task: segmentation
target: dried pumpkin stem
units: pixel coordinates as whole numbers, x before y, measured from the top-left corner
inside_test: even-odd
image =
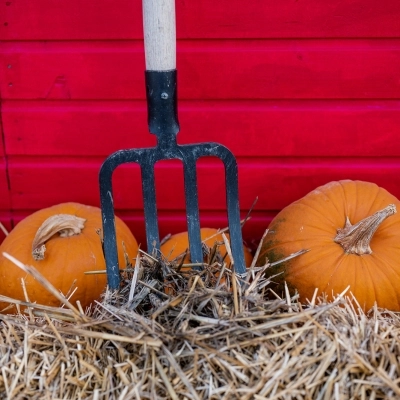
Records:
[[[37,231],[32,244],[32,255],[35,260],[43,260],[45,255],[46,248],[45,243],[53,236],[58,233],[62,237],[67,237],[80,234],[84,226],[86,219],[67,214],[58,214],[50,217],[44,221]]]
[[[374,234],[382,222],[388,217],[396,213],[396,207],[394,204],[390,204],[385,208],[366,218],[353,225],[350,222],[349,218],[347,216],[345,227],[337,230],[337,235],[334,240],[334,241],[342,246],[346,253],[351,254],[363,255],[372,253],[370,246],[370,242]]]

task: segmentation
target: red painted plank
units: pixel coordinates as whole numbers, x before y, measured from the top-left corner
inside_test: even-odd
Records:
[[[400,156],[400,101],[258,101],[217,102],[182,101],[179,105],[179,116],[181,128],[178,138],[179,143],[193,143],[205,141],[214,141],[226,144],[237,157],[296,156]],[[31,155],[106,156],[119,149],[126,148],[155,146],[155,136],[148,133],[146,104],[142,101],[122,102],[88,102],[59,102],[4,101],[2,108],[3,124],[8,155]]]
[[[6,162],[4,158],[0,156],[0,213],[5,210],[9,210],[10,208],[10,194],[8,185],[7,174]]]
[[[179,89],[180,99],[334,99],[398,99],[400,94],[399,66],[400,62],[400,39],[383,40],[275,40],[207,41],[183,41],[178,44]],[[10,67],[0,69],[0,88],[3,99],[144,99],[144,72],[143,42],[2,42],[0,46],[0,62]]]
[[[396,0],[355,0],[348,2],[341,0],[333,0],[326,2],[319,0],[298,1],[292,0],[253,0],[245,3],[240,0],[204,0],[198,1],[176,0],[178,37],[191,38],[252,38],[333,37],[395,37],[400,35],[399,17],[400,13],[400,3]],[[0,2],[0,14],[2,18],[0,26],[0,40],[7,40],[130,39],[142,37],[141,1],[121,0],[116,5],[115,0],[103,0],[99,2],[95,0],[73,0],[58,2],[51,0],[12,0]]]
[[[5,153],[4,152],[4,132],[2,124],[2,103],[0,99],[0,158],[4,157]]]
[[[313,158],[286,158],[270,158],[246,160],[239,159],[239,179],[241,208],[245,211],[250,207],[254,200],[258,196],[257,210],[278,210],[301,197],[318,186],[333,180],[344,179],[356,179],[374,182],[385,188],[400,199],[399,177],[400,173],[400,158]],[[10,182],[13,189],[11,196],[14,210],[23,209],[35,209],[67,201],[76,201],[95,205],[99,205],[98,178],[100,160],[69,159],[59,160],[42,158],[29,160],[11,158],[9,165]],[[180,210],[184,209],[182,168],[177,161],[160,164],[156,172],[157,180],[158,205],[161,210]],[[200,206],[202,210],[217,211],[226,209],[223,188],[224,183],[222,166],[219,162],[203,161],[198,166]],[[126,210],[143,210],[141,195],[140,174],[137,166],[123,166],[115,172],[114,183],[114,202],[116,208]]]

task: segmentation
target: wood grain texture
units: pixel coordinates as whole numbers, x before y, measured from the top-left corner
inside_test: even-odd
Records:
[[[333,180],[346,179],[356,179],[374,182],[383,187],[396,196],[400,198],[400,189],[398,177],[400,173],[400,164],[397,158],[318,158],[288,157],[287,158],[239,159],[239,176],[240,204],[243,211],[247,210],[258,196],[257,210],[278,210],[303,196],[318,186]],[[99,205],[98,176],[101,160],[83,158],[77,159],[33,158],[30,162],[25,158],[20,159],[12,156],[9,163],[9,172],[12,191],[11,196],[13,207],[17,209],[36,209],[67,201],[75,201],[95,205]],[[204,160],[197,165],[199,182],[199,202],[201,210],[216,211],[225,210],[224,177],[222,163],[214,161]],[[176,161],[162,162],[156,167],[156,185],[159,196],[157,204],[160,210],[184,210],[183,175],[180,163]],[[123,210],[142,210],[140,169],[135,165],[120,166],[115,173],[113,181],[115,208]]]
[[[400,101],[339,101],[212,101],[180,101],[179,106],[179,116],[181,131],[178,136],[178,142],[183,144],[210,141],[224,143],[238,157],[270,157],[299,155],[317,157],[400,156]],[[28,156],[107,156],[117,150],[125,148],[150,147],[155,145],[155,136],[148,133],[146,105],[144,101],[69,101],[3,101],[2,116],[8,155]]]
[[[298,1],[294,0],[254,0],[246,2],[231,0],[203,0],[199,1],[177,0],[177,32],[179,38],[291,38],[372,37],[400,37],[399,19],[400,5],[399,0],[332,0],[328,2],[317,0]],[[12,0],[0,2],[0,40],[65,40],[134,39],[143,38],[142,24],[141,1],[123,0],[101,0],[71,0],[65,1],[43,0]]]
[[[175,0],[142,0],[143,12],[143,24],[144,38],[145,58],[146,70],[157,71],[166,71],[176,69],[176,31],[175,8]]]
[[[228,99],[232,100],[249,99],[398,99],[400,95],[400,39],[381,40],[291,40],[183,41],[178,44],[177,64],[179,99]],[[145,99],[143,42],[113,42],[0,42],[0,61],[4,67],[0,68],[0,88],[3,99],[60,99],[65,100],[98,99]]]

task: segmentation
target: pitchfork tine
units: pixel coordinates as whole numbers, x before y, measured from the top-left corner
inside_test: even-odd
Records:
[[[147,250],[151,255],[155,249],[159,249],[160,244],[157,213],[155,184],[154,169],[151,165],[142,166],[142,187],[144,210],[145,223],[147,246]]]
[[[190,163],[184,164],[184,174],[185,196],[187,216],[187,223],[188,235],[190,239],[189,244],[190,255],[192,263],[203,263],[203,255],[202,251],[200,229],[197,182],[196,163],[196,159],[191,159]]]

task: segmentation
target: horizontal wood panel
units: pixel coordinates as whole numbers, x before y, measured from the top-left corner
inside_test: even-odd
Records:
[[[198,1],[176,0],[178,37],[199,38],[261,38],[306,37],[392,37],[400,35],[399,19],[400,3],[396,0],[355,0],[351,1],[333,0],[327,2],[319,0],[298,1],[294,0],[253,0],[245,3],[239,0],[204,0]],[[51,0],[15,0],[0,2],[0,14],[2,18],[0,26],[0,39],[5,40],[125,39],[140,38],[142,34],[141,1],[121,0],[116,4],[115,0],[84,0],[55,1]]]
[[[4,149],[5,149],[4,142],[4,132],[2,124],[2,104],[0,99],[0,158],[3,158],[5,154]]]
[[[0,213],[4,211],[9,210],[11,206],[10,201],[10,193],[8,185],[7,175],[7,171],[6,162],[4,158],[0,156]]]
[[[400,198],[399,176],[400,172],[400,158],[383,158],[379,159],[357,158],[350,159],[334,158],[311,159],[307,158],[264,158],[266,159],[239,160],[239,180],[241,208],[245,211],[249,209],[254,200],[258,197],[257,210],[279,210],[319,186],[333,180],[344,179],[356,179],[374,182]],[[13,209],[36,209],[67,201],[75,201],[95,205],[99,205],[98,174],[101,161],[67,160],[50,160],[40,159],[29,162],[12,158],[9,165],[9,173],[12,190],[11,194]],[[158,199],[158,207],[162,210],[181,210],[185,208],[184,202],[182,168],[178,161],[161,162],[156,170]],[[224,181],[222,163],[207,160],[200,162],[197,168],[199,180],[199,200],[201,209],[212,211],[225,210]],[[118,168],[114,175],[114,203],[116,208],[123,210],[142,210],[140,171],[135,164]]]
[[[247,246],[252,249],[256,249],[265,230],[276,213],[256,212],[252,212],[250,221],[247,221],[242,230],[243,236]],[[184,212],[174,212],[172,213],[160,212],[158,216],[160,238],[166,237],[167,235],[187,231],[186,218]],[[146,241],[144,221],[144,216],[137,213],[126,211],[116,210],[116,214],[125,222],[134,234],[136,238],[141,245],[141,248],[146,249]],[[215,213],[203,212],[200,217],[201,227],[211,227],[219,229],[225,228],[227,224],[226,216],[224,212]],[[12,213],[14,225],[36,210],[20,210]]]
[[[400,101],[279,101],[217,102],[182,101],[179,105],[179,116],[181,127],[178,139],[181,144],[211,141],[223,143],[238,157],[269,156],[400,156]],[[146,105],[144,101],[118,102],[73,102],[51,101],[36,102],[24,101],[4,101],[2,108],[2,115],[7,151],[11,155],[31,155],[106,156],[119,149],[155,146],[155,136],[148,133]]]
[[[398,99],[400,94],[400,40],[306,40],[279,40],[273,41],[244,40],[240,41],[185,41],[178,43],[179,99],[308,99]],[[0,70],[0,88],[3,99],[60,99],[64,100],[97,99],[144,99],[144,59],[142,42],[23,42],[15,43],[0,43],[0,60],[3,66]]]

